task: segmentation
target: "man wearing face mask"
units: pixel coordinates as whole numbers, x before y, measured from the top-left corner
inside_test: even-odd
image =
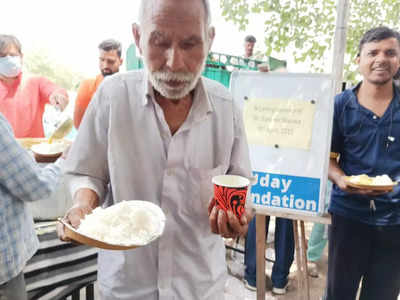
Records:
[[[62,110],[68,105],[68,95],[65,89],[60,88],[44,77],[24,77],[22,73],[22,58],[21,45],[17,38],[11,35],[0,34],[0,111],[10,123],[17,138],[28,137],[44,137],[44,132],[42,122],[45,104],[49,103]]]
[[[119,69],[123,62],[121,57],[122,51],[121,43],[113,39],[107,39],[100,43],[99,47],[99,66],[101,74],[97,75],[96,78],[84,80],[80,85],[77,96],[75,104],[74,115],[74,126],[78,129],[88,105],[98,87],[105,77],[113,74],[119,72]]]

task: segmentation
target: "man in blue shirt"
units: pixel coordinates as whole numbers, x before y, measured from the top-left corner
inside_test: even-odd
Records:
[[[351,188],[346,183],[344,176],[366,174],[371,177],[386,174],[394,181],[400,180],[400,99],[399,90],[393,85],[393,77],[400,66],[400,34],[386,27],[377,27],[366,32],[360,42],[357,61],[363,81],[354,88],[337,95],[335,102],[331,152],[339,153],[339,159],[331,159],[329,169],[329,178],[334,184],[331,201],[330,211],[332,215],[332,223],[330,234],[327,300],[354,300],[361,281],[360,300],[374,300],[379,299],[396,300],[399,294],[400,286],[400,187],[396,186],[393,191],[384,193],[372,190]]]
[[[61,171],[58,165],[62,162],[59,160],[54,164],[41,168],[33,159],[26,150],[21,147],[15,139],[10,124],[0,112],[0,300],[27,300],[23,270],[27,261],[31,258],[38,248],[39,244],[34,228],[33,219],[25,203],[41,199],[49,196],[56,187]]]

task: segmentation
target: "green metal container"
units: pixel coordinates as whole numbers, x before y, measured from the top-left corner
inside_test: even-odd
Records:
[[[126,60],[126,68],[127,70],[131,70],[142,69],[143,67],[143,61],[137,56],[136,55],[136,46],[135,44],[131,44],[127,50],[126,57],[125,62]]]
[[[211,52],[208,55],[205,68],[203,74],[206,77],[218,81],[229,89],[231,73],[235,70],[257,70],[257,66],[262,63],[268,63],[271,71],[279,68],[286,67],[286,61],[276,59],[272,57],[268,57],[268,61],[264,61],[248,59],[242,57],[219,53]],[[127,70],[143,69],[143,61],[136,54],[136,46],[132,43],[127,51],[126,60],[126,66]]]
[[[215,80],[219,82],[228,88],[229,88],[231,73],[225,69],[208,67],[204,69],[203,76],[207,77],[207,78]]]

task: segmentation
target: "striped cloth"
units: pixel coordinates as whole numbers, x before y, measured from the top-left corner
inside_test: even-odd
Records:
[[[35,222],[36,231],[40,242],[39,250],[28,262],[24,270],[26,284],[28,295],[28,299],[39,299],[43,300],[48,299],[54,300],[59,299],[63,299],[69,292],[94,282],[97,277],[97,255],[98,249],[83,245],[79,245],[59,240],[56,233],[55,224],[46,225],[46,222]]]
[[[49,196],[55,188],[60,174],[60,168],[56,165],[52,165],[42,168],[36,163],[26,150],[23,149],[15,139],[11,128],[7,120],[0,113],[0,284],[3,284],[19,274],[23,269],[27,261],[31,258],[38,248],[39,243],[34,230],[32,217],[29,211],[26,207],[26,202],[31,201],[38,200]]]

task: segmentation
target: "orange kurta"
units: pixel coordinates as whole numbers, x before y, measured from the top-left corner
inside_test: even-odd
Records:
[[[74,126],[78,129],[81,122],[85,112],[95,92],[102,81],[104,77],[102,75],[98,75],[93,79],[87,79],[82,82],[79,87],[75,103],[74,116]]]
[[[42,120],[45,104],[49,103],[50,95],[57,90],[66,95],[68,94],[64,89],[60,88],[49,80],[43,77],[30,77],[22,79],[22,73],[10,86],[0,81],[0,111],[7,119],[10,123],[14,131],[15,137],[19,138],[26,137],[44,137],[44,133]]]

